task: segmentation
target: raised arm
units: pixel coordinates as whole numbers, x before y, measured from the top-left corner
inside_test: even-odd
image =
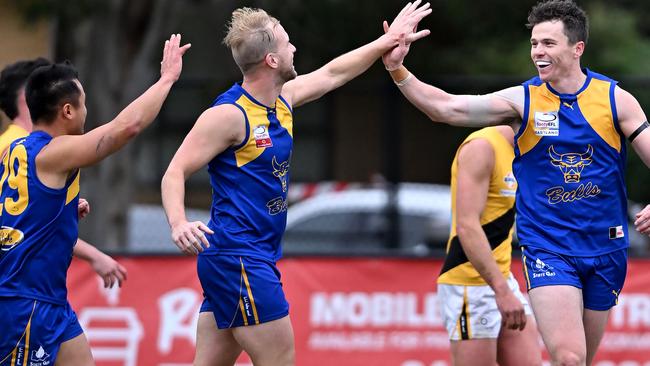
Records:
[[[157,115],[172,86],[179,78],[182,68],[182,57],[191,44],[180,46],[181,35],[173,35],[165,43],[161,68],[161,78],[139,97],[130,104],[113,120],[85,134],[79,135],[66,135],[54,138],[42,152],[37,156],[37,165],[39,172],[59,174],[66,173],[79,168],[95,164],[119,149],[138,134],[152,122]]]
[[[419,6],[421,0],[417,0],[413,3],[408,3],[396,17],[391,25],[390,30],[374,41],[336,58],[317,70],[308,74],[302,75],[284,85],[282,93],[291,105],[298,106],[319,98],[325,94],[345,84],[365,71],[383,54],[397,45],[400,35],[404,36],[409,42],[413,42],[428,35],[430,31],[426,30],[415,32],[418,23],[431,12],[429,3]]]
[[[201,221],[188,222],[186,217],[184,204],[185,188],[185,182],[192,174],[205,165],[216,156],[231,146],[240,144],[246,136],[244,114],[234,105],[225,104],[208,109],[200,116],[192,129],[188,134],[176,153],[163,177],[161,185],[162,200],[171,230],[172,239],[179,249],[188,254],[195,254],[203,250],[201,243],[208,248],[209,244],[204,234],[213,232]]]
[[[415,106],[429,117],[433,122],[442,122],[455,125],[475,127],[480,126],[510,123],[513,119],[521,119],[523,112],[524,91],[522,86],[508,88],[498,92],[485,95],[454,95],[419,80],[403,66],[403,61],[409,50],[410,42],[406,37],[399,37],[398,46],[385,53],[382,57],[383,62],[391,77],[405,97]]]
[[[497,306],[502,316],[502,325],[510,329],[524,329],[526,322],[526,317],[523,305],[516,297],[510,289],[493,256],[489,242],[482,228],[480,221],[481,214],[485,208],[492,171],[495,163],[494,150],[488,141],[481,139],[477,139],[469,142],[462,147],[459,153],[457,163],[456,226],[458,239],[468,259],[481,276],[494,291]]]

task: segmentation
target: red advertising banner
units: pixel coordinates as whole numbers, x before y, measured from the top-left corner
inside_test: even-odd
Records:
[[[287,297],[291,305],[290,311],[296,339],[296,357],[298,366],[353,365],[449,366],[448,339],[441,320],[435,289],[435,279],[442,264],[441,260],[391,259],[293,258],[282,260],[279,264]],[[194,353],[196,323],[202,294],[195,270],[195,259],[182,257],[132,257],[118,259],[129,270],[129,277],[123,288],[106,290],[87,264],[74,260],[69,273],[69,298],[90,341],[98,366],[190,366]],[[631,260],[625,287],[619,301],[612,314],[594,366],[650,366],[650,260]],[[521,264],[515,261],[513,271],[521,282]],[[237,365],[250,365],[250,361],[243,355]]]

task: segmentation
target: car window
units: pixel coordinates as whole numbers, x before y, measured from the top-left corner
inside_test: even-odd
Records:
[[[381,254],[394,254],[399,251],[409,255],[416,251],[421,254],[427,254],[432,248],[437,250],[445,247],[448,234],[448,223],[436,222],[432,217],[414,214],[400,214],[399,235],[399,243],[389,243],[386,238],[390,228],[389,219],[385,212],[362,212],[347,212],[325,213],[307,218],[297,222],[287,228],[284,238],[284,253],[289,254],[366,254],[370,253]]]

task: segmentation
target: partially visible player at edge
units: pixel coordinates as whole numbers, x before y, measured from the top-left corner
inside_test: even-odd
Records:
[[[0,365],[51,364],[57,366],[90,366],[94,363],[88,342],[74,312],[67,300],[66,277],[78,231],[79,169],[95,164],[118,150],[138,134],[153,121],[182,69],[182,56],[191,45],[180,46],[180,35],[174,35],[165,43],[160,79],[121,112],[115,119],[84,134],[86,114],[85,94],[75,69],[68,63],[41,67],[32,73],[26,85],[26,98],[35,129],[26,137],[12,142],[0,166],[0,224],[2,228],[2,249],[0,256]]]
[[[32,131],[33,125],[25,97],[25,85],[30,74],[39,67],[50,65],[49,61],[43,58],[38,58],[31,60],[22,60],[7,66],[0,73],[0,109],[9,117],[11,121],[7,128],[0,135],[0,156],[2,156],[13,140],[27,136]],[[87,261],[95,271],[103,280],[105,288],[109,288],[116,284],[121,286],[127,275],[126,269],[113,259],[82,239],[78,239],[73,251],[74,256]],[[79,209],[80,219],[89,213],[90,208],[88,202],[80,197]]]
[[[402,65],[408,50],[408,41],[401,41],[399,47],[385,54],[383,60],[391,76],[407,99],[434,121],[465,126],[478,126],[507,123],[515,118],[524,122],[515,137],[515,155],[513,171],[518,183],[516,212],[517,232],[522,247],[525,273],[530,300],[539,329],[554,365],[589,365],[593,360],[605,329],[610,309],[616,304],[626,276],[628,239],[627,230],[627,205],[624,175],[626,137],[646,165],[650,165],[650,134],[645,114],[636,99],[610,78],[581,67],[580,61],[587,43],[588,25],[586,13],[571,0],[540,1],[531,9],[527,24],[531,31],[531,57],[539,75],[517,86],[481,96],[453,95],[419,80]],[[637,214],[636,229],[645,234],[650,234],[650,204]]]
[[[173,158],[162,180],[162,200],[169,221],[173,241],[185,253],[203,252],[198,257],[198,273],[205,295],[199,318],[194,366],[233,365],[243,350],[248,354],[255,365],[291,365],[295,363],[293,331],[276,261],[281,257],[281,239],[285,228],[293,136],[293,108],[306,104],[341,86],[367,69],[385,52],[396,46],[400,35],[411,42],[428,35],[429,31],[414,32],[418,22],[431,12],[428,3],[419,7],[420,0],[405,6],[392,23],[391,31],[374,41],[337,58],[311,73],[298,77],[293,65],[295,48],[279,21],[260,9],[241,8],[234,11],[224,43],[232,50],[233,58],[243,73],[243,82],[237,83],[216,99],[212,107],[203,112]],[[200,222],[188,222],[184,213],[185,179],[207,164],[213,192],[211,219],[207,226]]]
[[[507,126],[485,127],[469,135],[458,148],[451,170],[452,224],[444,262],[438,281],[438,296],[444,324],[448,332],[453,365],[494,366],[541,366],[541,350],[538,343],[538,331],[530,307],[511,271],[512,244],[515,216],[515,195],[517,184],[512,172],[514,130]]]

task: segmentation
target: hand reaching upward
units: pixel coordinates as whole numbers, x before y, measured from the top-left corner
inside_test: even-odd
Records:
[[[411,43],[429,35],[430,31],[428,29],[417,31],[417,27],[419,23],[423,18],[431,13],[430,4],[426,3],[418,8],[421,0],[418,0],[413,3],[408,3],[396,17],[390,25],[384,20],[383,27],[385,34],[397,37],[397,46],[384,54],[382,57],[385,67],[389,70],[394,70],[400,67],[405,57],[408,53],[409,49]]]
[[[180,75],[182,68],[182,57],[187,50],[192,46],[188,43],[180,47],[181,38],[181,34],[173,34],[168,41],[166,39],[163,54],[163,58],[161,62],[161,78],[168,78],[173,82],[177,81]]]

